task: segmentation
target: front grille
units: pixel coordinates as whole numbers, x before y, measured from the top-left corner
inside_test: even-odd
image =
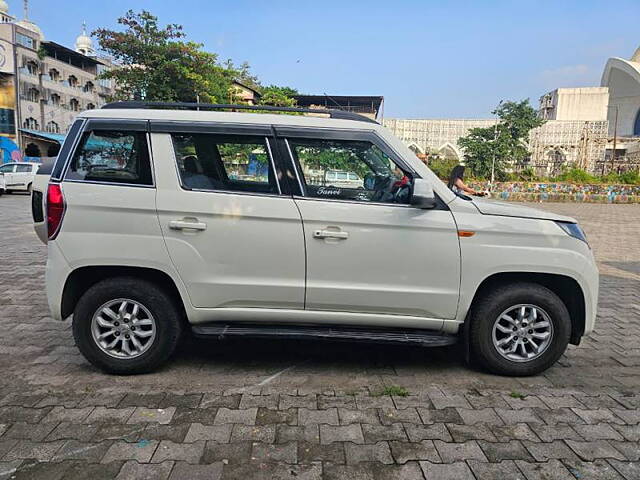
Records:
[[[39,223],[44,221],[43,202],[43,193],[37,190],[33,190],[31,199],[32,205],[32,215],[34,223]]]

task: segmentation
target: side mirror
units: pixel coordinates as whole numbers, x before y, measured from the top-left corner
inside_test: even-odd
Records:
[[[429,181],[421,178],[415,178],[413,182],[413,190],[411,198],[411,205],[417,208],[424,209],[431,209],[436,207],[436,200],[432,186]]]

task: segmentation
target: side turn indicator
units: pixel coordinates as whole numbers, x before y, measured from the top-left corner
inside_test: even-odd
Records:
[[[476,232],[475,231],[459,230],[458,232],[458,236],[463,238],[470,237],[474,236]]]

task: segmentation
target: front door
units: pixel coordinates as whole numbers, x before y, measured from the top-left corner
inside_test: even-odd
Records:
[[[444,204],[432,210],[422,210],[410,206],[411,182],[416,174],[373,133],[355,135],[336,132],[330,135],[325,131],[314,138],[313,133],[292,131],[286,136],[284,149],[292,156],[297,171],[302,195],[295,197],[303,219],[307,256],[307,270],[306,309],[414,316],[436,319],[452,319],[456,315],[460,277],[460,253],[456,227],[452,214]],[[346,172],[346,176],[363,180],[350,185],[333,183],[327,172]]]
[[[232,126],[225,128],[198,125],[190,129],[187,125],[171,132],[172,126],[155,126],[153,122],[150,130],[159,129],[169,133],[151,133],[157,177],[157,205],[159,220],[171,259],[187,288],[192,304],[200,308],[235,309],[258,308],[303,309],[305,273],[304,241],[300,214],[291,196],[282,191],[271,152],[270,128],[247,127],[239,131]]]

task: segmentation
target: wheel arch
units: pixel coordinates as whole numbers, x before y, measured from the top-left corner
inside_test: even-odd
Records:
[[[173,300],[181,311],[182,317],[186,322],[187,318],[184,300],[174,280],[165,272],[154,268],[131,266],[83,266],[72,271],[66,279],[61,300],[61,312],[63,320],[73,313],[79,300],[86,291],[101,280],[116,277],[133,277],[151,282],[161,287]]]
[[[540,284],[555,293],[566,306],[570,316],[572,326],[570,340],[571,344],[578,345],[585,330],[585,322],[586,318],[584,293],[578,282],[573,278],[565,275],[533,272],[503,272],[491,275],[483,280],[476,290],[469,311],[473,308],[476,301],[487,291],[501,285],[523,282]],[[467,313],[466,324],[470,317]]]

